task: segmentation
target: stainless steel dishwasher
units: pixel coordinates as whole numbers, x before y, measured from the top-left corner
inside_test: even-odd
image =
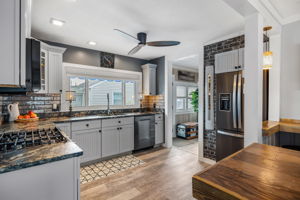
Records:
[[[153,114],[150,115],[136,116],[134,122],[134,150],[140,150],[146,148],[153,147],[155,144],[155,115]]]

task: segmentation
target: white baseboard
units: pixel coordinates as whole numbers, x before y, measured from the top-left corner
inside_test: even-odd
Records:
[[[199,161],[205,162],[206,163],[212,165],[216,164],[216,161],[215,160],[207,159],[209,158],[199,157]]]

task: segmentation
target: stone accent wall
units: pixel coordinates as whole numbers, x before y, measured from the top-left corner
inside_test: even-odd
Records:
[[[241,48],[244,48],[244,35],[240,36],[239,36],[226,40],[215,43],[205,46],[204,47],[204,71],[206,68],[206,66],[210,66],[210,65],[214,66],[215,58],[215,54],[226,52]],[[207,158],[214,160],[216,159],[216,112],[217,104],[216,106],[217,101],[216,96],[216,77],[214,77],[214,107],[215,129],[213,130],[204,130],[204,139],[203,137],[204,145],[204,157]],[[204,109],[206,103],[204,98]],[[205,126],[205,122],[203,122],[204,124]]]
[[[241,48],[244,48],[245,44],[245,39],[244,35],[241,35],[236,37],[204,46],[204,71],[205,69],[206,71],[206,66],[214,66],[215,58],[215,54],[217,54]],[[215,129],[213,130],[204,130],[204,157],[207,158],[215,160],[216,158],[216,110],[217,106],[216,91],[216,76],[214,76],[214,84],[215,82],[214,89],[214,118],[215,126],[214,124]],[[269,39],[265,34],[264,37],[264,43],[268,41]],[[205,101],[205,96],[204,99],[204,112],[205,110],[205,106],[206,102]],[[203,122],[204,124],[204,128],[205,126],[205,122]],[[204,84],[204,89],[205,87],[205,82]],[[204,115],[205,117],[205,112]]]

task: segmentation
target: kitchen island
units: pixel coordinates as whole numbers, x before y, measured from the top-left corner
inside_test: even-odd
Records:
[[[300,199],[300,152],[276,147],[254,143],[242,150],[222,160],[216,164],[201,172],[193,176],[193,196],[197,199],[213,200],[222,199],[230,200],[245,199],[261,199],[259,200],[268,199],[277,200],[288,199],[293,200]]]

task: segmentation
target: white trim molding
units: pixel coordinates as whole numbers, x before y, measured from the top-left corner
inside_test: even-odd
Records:
[[[69,90],[69,81],[68,76],[79,76],[96,78],[100,78],[116,80],[121,80],[125,81],[127,80],[131,81],[135,81],[136,85],[135,92],[135,105],[110,106],[111,108],[116,109],[135,108],[139,108],[140,104],[140,95],[142,91],[142,72],[137,72],[117,69],[113,69],[93,66],[84,65],[69,63],[63,63],[63,88],[61,102],[62,107],[61,110],[67,112],[69,104],[65,100],[65,91]],[[93,110],[105,110],[106,106],[101,105],[97,106],[74,107],[74,111]]]

